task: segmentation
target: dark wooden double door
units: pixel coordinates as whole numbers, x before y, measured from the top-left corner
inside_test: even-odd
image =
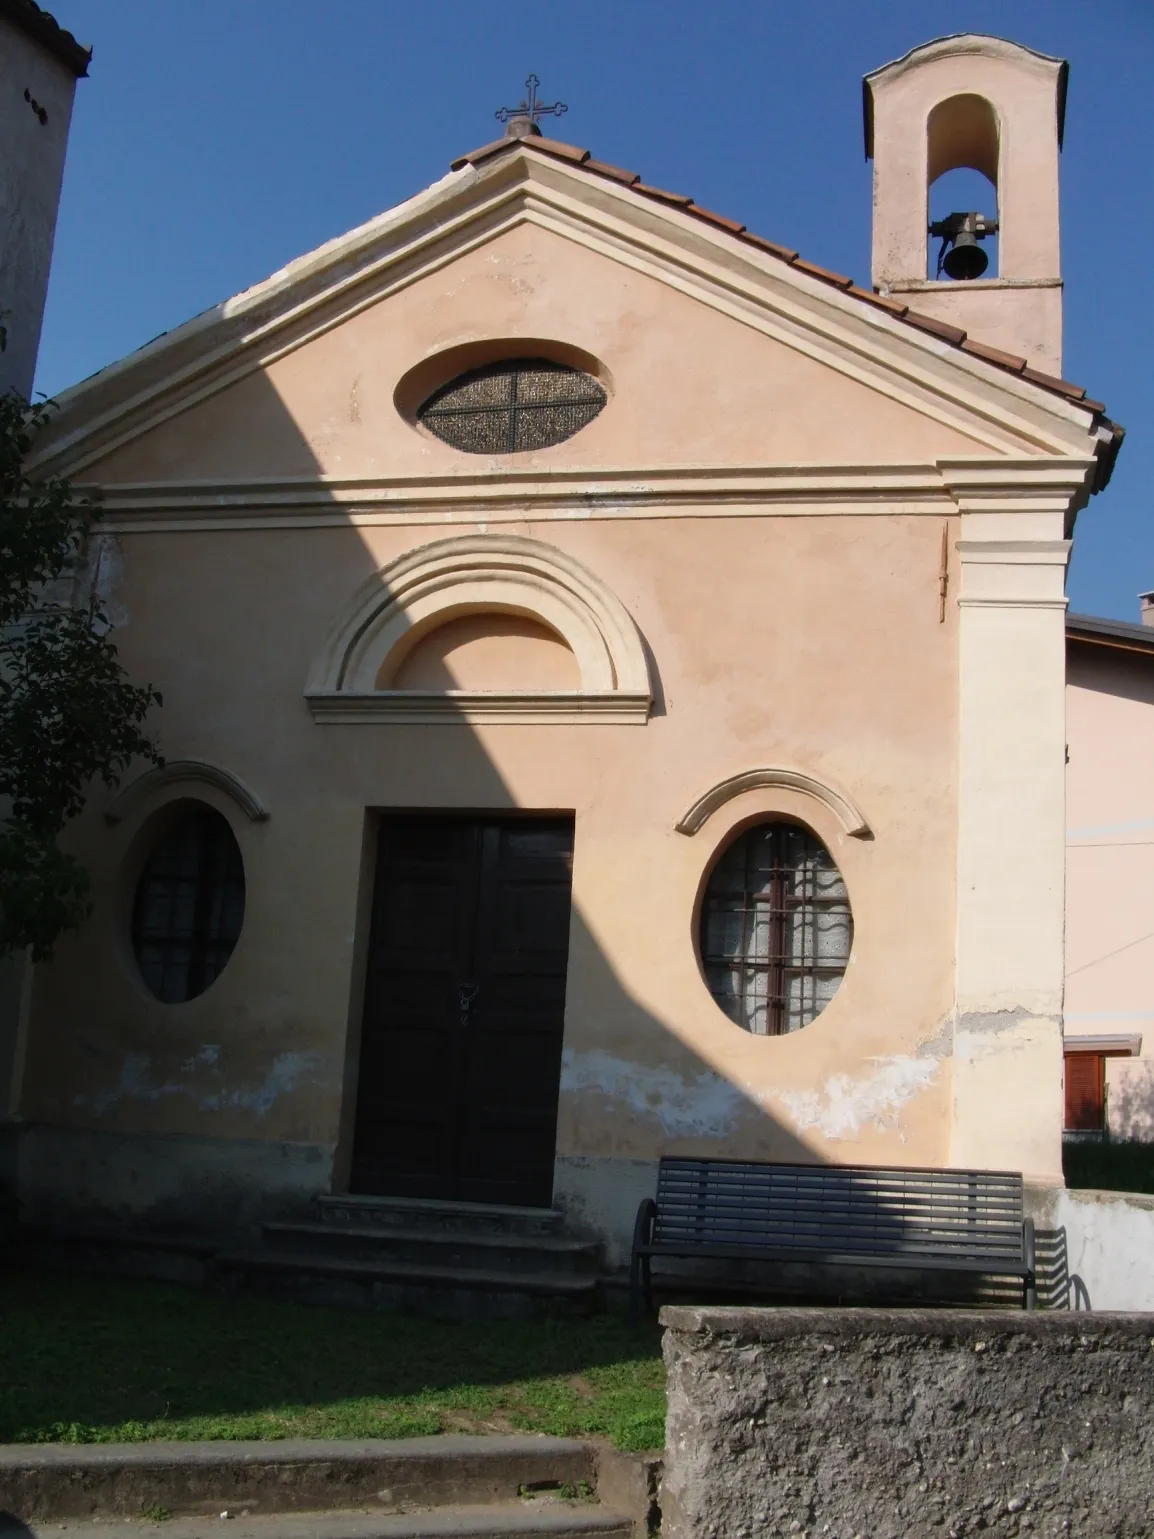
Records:
[[[381,819],[365,998],[351,1186],[358,1193],[542,1206],[551,1202],[570,923],[573,822],[571,818],[492,818],[389,814]]]

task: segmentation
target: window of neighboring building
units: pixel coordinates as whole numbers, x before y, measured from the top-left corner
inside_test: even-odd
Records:
[[[719,1006],[734,1022],[756,1035],[773,1035],[795,1031],[809,1024],[827,1005],[839,987],[849,959],[853,929],[846,886],[828,850],[806,829],[787,822],[769,822],[747,829],[724,851],[709,879],[701,911],[700,949],[708,987]]]
[[[458,376],[433,394],[417,411],[418,420],[441,440],[465,452],[489,455],[533,451],[566,441],[596,417],[606,404],[606,391],[596,379],[582,370],[541,358],[502,360]]]
[[[1064,1057],[1065,1083],[1065,1130],[1073,1132],[1102,1132],[1105,1124],[1105,1059],[1103,1054],[1084,1051],[1066,1053]]]
[[[189,1000],[204,992],[226,966],[241,930],[245,908],[245,878],[240,850],[228,821],[215,809],[198,805],[167,827],[147,862],[137,885],[133,919],[133,945],[141,975],[150,992],[163,1002],[175,1003]]]

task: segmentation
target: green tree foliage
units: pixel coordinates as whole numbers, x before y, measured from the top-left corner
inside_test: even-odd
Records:
[[[11,391],[0,397],[0,955],[28,949],[36,960],[47,957],[59,935],[80,925],[90,912],[88,875],[80,863],[57,845],[61,830],[80,812],[94,779],[112,788],[134,759],[163,763],[143,727],[150,709],[162,701],[155,689],[130,684],[109,635],[110,625],[86,562],[98,509],[89,499],[77,497],[64,478],[29,481],[23,470],[29,449],[51,414],[51,402],[32,405]]]

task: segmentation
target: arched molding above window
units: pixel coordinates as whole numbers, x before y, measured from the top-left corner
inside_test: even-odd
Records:
[[[480,720],[512,722],[646,722],[652,702],[652,690],[644,647],[630,614],[608,586],[576,560],[552,545],[520,536],[468,535],[440,541],[411,550],[379,570],[360,587],[334,623],[312,667],[305,693],[315,720],[322,722],[467,722]],[[581,687],[576,691],[452,690],[441,692],[390,689],[389,683],[416,640],[458,616],[489,611],[527,616],[545,625],[565,642],[576,658]]]
[[[121,789],[106,810],[104,816],[109,823],[119,823],[132,815],[146,803],[163,793],[166,799],[171,799],[171,793],[185,786],[194,787],[209,786],[231,799],[249,820],[256,822],[267,820],[270,814],[268,809],[256,794],[242,781],[229,771],[208,762],[196,760],[173,760],[140,776]]]
[[[846,795],[827,784],[801,771],[778,767],[765,767],[741,772],[718,783],[697,800],[675,825],[676,831],[688,836],[695,835],[717,810],[732,799],[747,792],[768,788],[783,789],[812,797],[827,807],[838,820],[847,835],[862,839],[872,838],[872,832],[860,810]]]

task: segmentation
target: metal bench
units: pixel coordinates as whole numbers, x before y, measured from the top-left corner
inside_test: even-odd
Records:
[[[630,1280],[630,1319],[636,1323],[643,1303],[652,1312],[651,1262],[654,1257],[800,1262],[839,1267],[878,1267],[960,1272],[1021,1279],[1023,1308],[1036,1308],[1034,1227],[1024,1212],[1023,1179],[1018,1173],[932,1169],[778,1164],[665,1157],[660,1162],[656,1197],[641,1202],[635,1227]]]

